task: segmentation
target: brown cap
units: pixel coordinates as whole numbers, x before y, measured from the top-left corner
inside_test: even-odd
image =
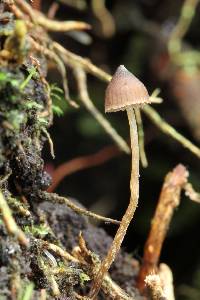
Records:
[[[138,79],[131,73],[121,64],[117,69],[110,82],[106,90],[105,103],[105,112],[113,112],[123,110],[130,106],[139,105],[150,103],[150,98],[147,90],[141,81]]]

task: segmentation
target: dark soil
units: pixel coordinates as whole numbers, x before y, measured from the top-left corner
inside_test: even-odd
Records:
[[[50,177],[44,170],[44,162],[41,155],[44,143],[47,139],[46,131],[51,124],[52,116],[52,109],[49,105],[49,87],[44,78],[45,72],[38,67],[35,60],[28,58],[30,49],[23,48],[23,52],[20,46],[25,38],[24,47],[27,43],[26,38],[18,34],[12,15],[4,1],[0,6],[1,15],[0,24],[0,137],[0,189],[10,208],[17,224],[26,234],[30,242],[28,247],[21,246],[17,238],[9,234],[1,216],[0,223],[0,299],[25,299],[17,296],[19,291],[23,291],[30,281],[34,283],[34,299],[39,299],[39,289],[46,289],[48,293],[48,299],[55,299],[56,296],[52,296],[51,281],[49,271],[55,259],[58,264],[65,268],[65,272],[54,276],[62,295],[56,299],[74,299],[72,291],[87,292],[88,284],[81,284],[81,276],[83,272],[77,264],[63,262],[56,253],[45,251],[41,245],[41,241],[51,242],[62,247],[70,252],[78,245],[78,235],[82,232],[88,248],[103,258],[113,240],[102,229],[90,224],[87,218],[73,212],[64,205],[54,204],[47,202],[43,202],[39,195],[41,191],[46,190],[50,183]],[[135,280],[138,270],[138,263],[125,253],[121,252],[111,269],[111,275],[114,280],[131,295],[136,295]],[[46,65],[44,56],[39,58],[43,66]],[[29,210],[30,214],[23,213],[22,209]],[[38,59],[38,54],[33,52],[32,56]],[[101,294],[99,299],[109,299]]]

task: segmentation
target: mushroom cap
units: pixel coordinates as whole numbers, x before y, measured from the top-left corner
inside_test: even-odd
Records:
[[[143,83],[136,77],[131,73],[121,64],[117,69],[110,82],[106,90],[105,101],[105,112],[113,112],[117,111],[124,110],[128,107],[133,106],[139,106],[145,104],[150,103],[150,98],[147,90]]]

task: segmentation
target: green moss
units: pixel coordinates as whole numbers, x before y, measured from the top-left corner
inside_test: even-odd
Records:
[[[19,131],[20,127],[22,123],[26,123],[27,122],[27,118],[26,114],[18,110],[13,110],[11,111],[6,113],[5,115],[7,120],[11,125],[15,131]]]
[[[49,234],[49,232],[48,228],[44,225],[33,225],[35,226],[31,225],[33,226],[24,226],[24,229],[25,233],[30,234],[36,236],[44,237],[45,236],[48,234]]]
[[[90,278],[86,273],[82,272],[79,274],[80,279],[80,283],[82,287],[86,284],[85,283],[91,280]]]

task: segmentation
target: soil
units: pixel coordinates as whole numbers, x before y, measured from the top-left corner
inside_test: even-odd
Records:
[[[46,70],[39,68],[37,62],[42,62],[42,67],[46,66],[46,60],[32,50],[32,55],[35,59],[30,59],[30,49],[24,47],[27,43],[25,35],[17,30],[17,26],[5,0],[0,5],[1,16],[0,23],[0,147],[0,190],[7,202],[17,225],[24,231],[29,240],[29,247],[21,246],[16,236],[11,235],[5,222],[6,216],[1,215],[0,222],[0,299],[26,299],[19,296],[30,282],[34,283],[33,299],[40,299],[40,289],[47,289],[48,299],[69,299],[74,300],[74,292],[87,293],[90,283],[82,282],[81,277],[84,273],[76,263],[66,263],[55,253],[45,250],[41,244],[42,241],[56,244],[71,252],[78,244],[78,236],[81,231],[89,249],[103,258],[112,242],[112,238],[108,236],[104,230],[89,223],[87,218],[75,213],[65,205],[43,202],[39,196],[41,191],[46,190],[52,180],[44,170],[44,162],[41,155],[43,145],[48,139],[46,132],[51,124],[52,114],[49,97],[49,87],[45,79]],[[134,287],[139,264],[122,250],[110,271],[111,278],[136,299],[141,299]],[[55,263],[64,268],[65,272],[54,276],[61,294],[60,296],[52,295],[52,278],[49,271]],[[109,299],[101,293],[99,299]]]

